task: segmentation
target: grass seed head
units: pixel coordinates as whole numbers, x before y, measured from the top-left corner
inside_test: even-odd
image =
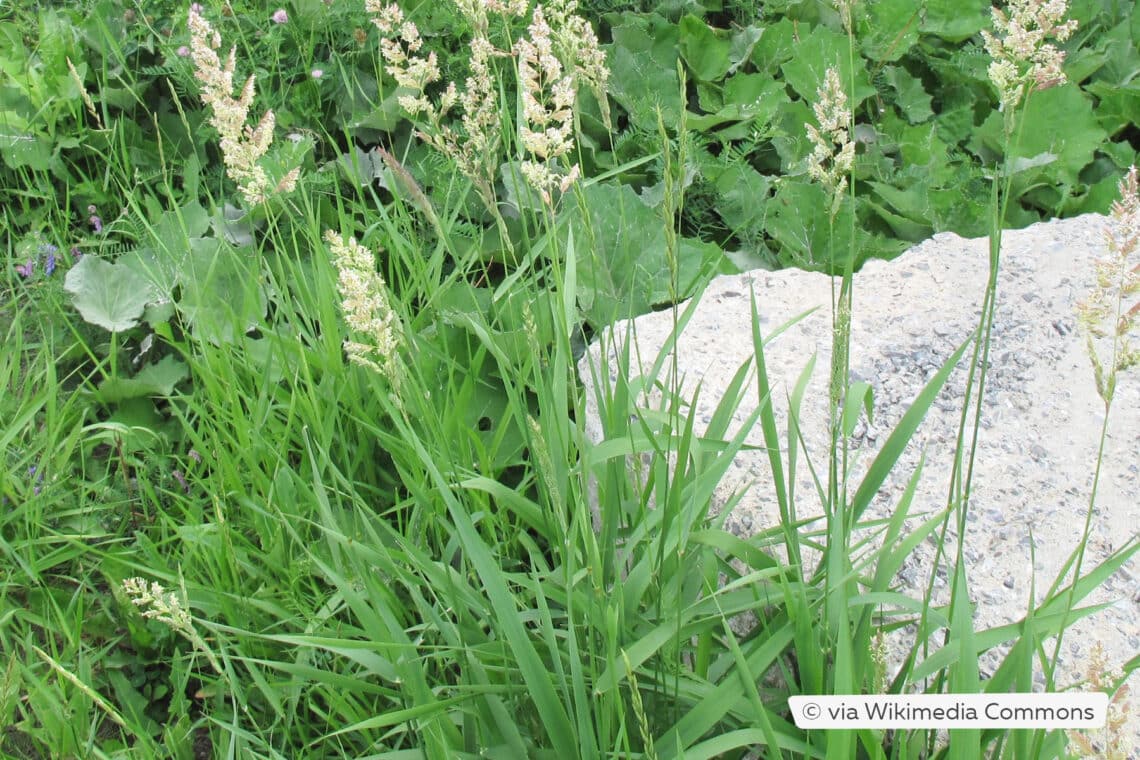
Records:
[[[1078,319],[1086,335],[1086,342],[1093,368],[1098,393],[1106,403],[1110,403],[1115,391],[1116,376],[1140,363],[1140,350],[1131,343],[1140,318],[1140,264],[1137,254],[1140,250],[1140,198],[1137,170],[1134,165],[1119,184],[1120,199],[1114,203],[1104,235],[1109,254],[1094,263],[1096,284],[1086,298],[1077,305]],[[1110,338],[1113,345],[1107,361],[1102,358],[1096,340]]]
[[[344,342],[344,348],[350,361],[373,370],[388,380],[395,389],[399,387],[402,373],[399,353],[403,345],[403,326],[399,316],[392,308],[386,283],[376,270],[373,254],[350,236],[347,240],[331,230],[324,235],[338,273],[338,287],[342,297],[342,310],[349,328],[366,338],[367,342],[349,339]]]
[[[814,148],[808,159],[808,175],[821,184],[832,198],[831,216],[835,216],[848,182],[848,176],[853,168],[855,147],[848,134],[848,125],[852,116],[847,104],[847,96],[842,86],[838,72],[833,66],[825,72],[825,81],[818,91],[818,99],[812,108],[820,127],[808,123],[805,127]]]
[[[189,9],[188,24],[191,34],[190,56],[195,66],[195,75],[202,86],[201,100],[211,108],[211,123],[218,132],[227,175],[233,180],[248,203],[255,205],[265,201],[272,191],[291,191],[294,187],[300,170],[291,171],[275,184],[259,164],[272,144],[275,118],[271,110],[265,112],[256,127],[250,128],[247,123],[255,95],[255,78],[251,75],[246,81],[237,97],[233,96],[236,61],[236,47],[231,49],[223,65],[217,51],[221,44],[220,36],[200,13],[200,7],[196,4]]]
[[[990,10],[996,35],[986,30],[982,31],[986,49],[992,59],[989,69],[989,76],[999,93],[1002,110],[1015,108],[1029,91],[1045,89],[1065,83],[1066,78],[1062,68],[1065,54],[1048,39],[1065,42],[1077,28],[1076,20],[1063,20],[1069,8],[1067,0],[1012,0],[1005,11],[995,7]]]

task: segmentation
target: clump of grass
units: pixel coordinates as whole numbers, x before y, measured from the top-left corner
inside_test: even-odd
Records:
[[[967,345],[926,386],[864,481],[850,494],[847,479],[848,363],[856,252],[851,250],[833,297],[829,472],[818,506],[793,495],[796,435],[784,470],[757,306],[753,304],[754,359],[737,372],[702,434],[666,349],[641,373],[634,340],[616,341],[613,361],[595,366],[604,441],[590,443],[577,381],[581,266],[607,255],[570,214],[588,211],[588,142],[581,139],[577,88],[593,89],[612,145],[604,49],[572,0],[530,7],[518,2],[456,3],[469,36],[468,74],[446,82],[428,35],[398,6],[369,0],[364,7],[381,33],[380,64],[419,140],[456,168],[457,194],[429,196],[414,173],[412,141],[377,150],[392,179],[387,194],[339,185],[322,171],[271,178],[272,110],[253,127],[254,77],[235,95],[236,52],[219,59],[220,38],[198,7],[190,8],[192,58],[229,178],[250,208],[240,230],[263,252],[233,276],[272,304],[255,321],[212,334],[197,329],[192,315],[160,323],[149,337],[164,357],[184,362],[191,380],[159,400],[91,411],[99,423],[88,428],[76,394],[57,404],[54,347],[26,344],[0,358],[15,433],[0,433],[9,462],[2,491],[14,503],[1,520],[0,555],[17,579],[0,590],[14,611],[0,616],[0,649],[16,653],[0,687],[0,714],[54,755],[127,750],[184,758],[199,727],[235,756],[395,756],[742,757],[750,753],[819,756],[934,754],[933,732],[805,732],[791,723],[786,701],[795,694],[1026,687],[1022,675],[1041,641],[1026,629],[1001,675],[984,684],[976,673],[977,644],[960,559],[951,614],[890,589],[906,549],[968,509],[968,466],[946,512],[905,536],[906,498],[891,517],[884,550],[856,568],[850,543],[860,518]],[[784,524],[772,536],[734,537],[710,514],[713,491],[755,423],[764,431]],[[999,32],[1032,31],[1033,54],[1018,59],[1027,43],[989,38],[1011,140],[1024,97],[1057,80],[1061,60],[1044,39],[1071,27],[1039,2],[994,17]],[[815,146],[807,172],[825,187],[832,215],[857,194],[852,89],[832,67],[826,71],[808,134]],[[662,120],[659,137],[665,179],[660,207],[673,301],[681,291],[680,221],[693,151],[686,124]],[[131,494],[120,511],[62,477],[34,483],[10,473],[58,472],[68,460],[111,470]],[[886,674],[884,633],[910,622],[922,643],[944,631],[952,665],[918,661],[918,644],[898,677]],[[950,736],[949,754],[1061,755],[1063,748],[1040,731],[1029,741],[965,732]],[[76,349],[95,370],[75,382],[95,389],[141,381],[117,376],[118,333],[107,346],[76,334]],[[973,356],[980,405],[998,273],[1002,193],[996,188],[991,282]],[[518,256],[490,267],[472,236],[468,192]],[[226,234],[199,231],[160,249],[230,254]],[[825,555],[816,569],[801,562],[822,537],[805,533],[800,516],[819,506],[827,518]],[[506,219],[504,164],[514,167],[541,202],[516,202]],[[760,405],[734,435],[728,432],[756,371]],[[155,626],[110,605],[88,608],[119,587]],[[1071,587],[1050,597],[1072,607],[1089,588],[1078,559]],[[303,190],[281,199],[287,214],[266,217],[260,204],[295,183]],[[148,208],[166,203],[140,196],[127,203],[145,237]],[[697,306],[673,303],[674,342]],[[853,2],[836,4],[854,56]],[[1100,373],[1109,404],[1119,358]],[[19,311],[8,333],[22,336],[34,317]],[[170,477],[148,476],[148,457],[169,465]],[[323,86],[337,69],[331,62],[306,85]],[[746,614],[758,621],[746,636],[731,625]],[[131,442],[144,433],[163,443],[149,450]],[[214,225],[237,238],[223,207]],[[641,477],[629,477],[627,459],[646,463]],[[1116,301],[1116,326],[1136,315]],[[787,562],[770,549],[782,537]],[[269,23],[298,23],[281,11]]]

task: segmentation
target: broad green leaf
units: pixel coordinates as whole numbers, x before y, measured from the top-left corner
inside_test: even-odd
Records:
[[[102,383],[93,395],[99,401],[109,404],[118,403],[126,399],[158,396],[163,397],[172,395],[176,385],[190,377],[188,365],[168,355],[156,363],[148,365],[132,377],[110,377]]]
[[[779,156],[785,175],[794,171],[806,172],[806,159],[813,149],[813,145],[807,135],[804,125],[815,122],[814,116],[808,103],[801,99],[786,101],[780,104],[774,121],[778,130],[773,138],[772,143]]]
[[[856,36],[863,53],[869,59],[881,62],[896,61],[903,57],[918,40],[919,32],[919,19],[923,10],[922,6],[912,0],[877,0],[866,4],[866,13],[860,16]]]
[[[491,303],[491,291],[487,288],[478,288],[465,281],[458,280],[449,283],[434,295],[433,305],[439,313],[444,322],[451,324],[461,324],[455,319],[455,315],[462,315],[469,319],[479,319],[484,318],[489,314]]]
[[[205,237],[186,258],[182,281],[182,296],[178,304],[179,310],[191,324],[197,336],[212,342],[228,343],[257,325],[265,315],[268,301],[259,281],[256,269],[232,250],[215,239]]]
[[[795,54],[795,43],[798,27],[792,20],[783,17],[774,24],[765,28],[762,35],[753,48],[751,54],[751,60],[757,71],[762,74],[775,75],[780,65],[786,61],[791,60]]]
[[[370,185],[379,179],[381,187],[386,187],[385,178],[385,167],[378,151],[374,149],[366,152],[354,144],[351,151],[341,154],[335,161],[335,166],[341,170],[343,176],[355,185],[363,187]]]
[[[242,342],[245,355],[252,366],[257,367],[259,374],[270,383],[279,383],[285,376],[285,362],[281,351],[277,346],[278,342],[267,338],[255,339],[244,335]]]
[[[1134,80],[1125,85],[1113,85],[1103,82],[1094,82],[1084,88],[1098,99],[1095,111],[1095,116],[1100,126],[1112,136],[1132,125],[1140,124],[1140,82]]]
[[[679,32],[677,26],[654,14],[643,17],[625,14],[623,23],[612,28],[613,44],[609,46],[608,53],[611,71],[610,90],[612,96],[629,114],[631,121],[640,128],[652,133],[656,132],[658,107],[667,125],[679,122],[682,105],[676,68],[678,57]]]
[[[1012,178],[1015,198],[1037,183],[1073,185],[1077,182],[1082,169],[1092,161],[1095,153],[1108,137],[1097,121],[1091,100],[1073,83],[1031,94],[1018,117],[1027,127],[1019,131],[1011,158],[1022,169]],[[995,111],[975,133],[972,149],[977,153],[989,150],[1001,154],[1004,142],[1003,116]],[[1056,160],[1029,172],[1027,161],[1031,162],[1044,155],[1056,155]]]
[[[706,115],[691,115],[687,117],[690,129],[706,132],[728,123],[747,121],[748,131],[765,127],[788,99],[783,83],[768,76],[756,74],[736,74],[727,81],[720,94],[723,105],[714,113]],[[719,137],[724,140],[723,133]]]
[[[848,54],[848,41],[847,36],[818,25],[795,46],[795,57],[781,66],[785,80],[800,97],[809,104],[814,104],[819,100],[818,91],[824,82],[826,69],[833,67],[837,69],[841,83],[848,97],[848,108],[854,110],[860,102],[876,92],[870,83],[864,61],[861,57],[855,56],[855,69],[854,95],[848,91],[851,85],[851,65]]]
[[[12,127],[5,123],[0,123],[0,156],[8,167],[12,169],[26,168],[38,172],[48,170],[52,154],[52,145],[48,139],[34,132]]]
[[[937,36],[952,42],[961,42],[976,34],[983,28],[990,29],[989,4],[988,0],[925,0],[920,18],[920,33]]]
[[[541,195],[526,181],[521,172],[521,161],[513,161],[504,163],[500,166],[500,178],[505,191],[504,204],[516,214],[520,212],[539,213],[543,211],[544,205]]]
[[[727,74],[734,74],[743,64],[749,60],[755,48],[762,36],[763,30],[758,27],[750,25],[734,33],[731,39],[729,55],[730,65]]]
[[[608,324],[615,319],[647,312],[654,305],[678,301],[689,296],[703,267],[723,265],[723,255],[715,245],[684,239],[680,245],[675,282],[667,258],[663,224],[658,212],[646,205],[630,187],[597,183],[584,189],[590,219],[585,223],[576,207],[569,210],[575,229],[575,241],[593,241],[592,247],[580,246],[578,262],[579,305],[594,325]]]
[[[156,298],[156,294],[151,283],[130,268],[89,255],[85,257],[68,271],[64,286],[65,290],[72,295],[72,303],[86,321],[116,333],[131,329],[137,325],[147,304]]]
[[[844,198],[833,224],[829,220],[830,198],[818,184],[799,181],[783,181],[770,203],[765,225],[767,233],[781,245],[780,261],[786,265],[793,265],[818,271],[840,271],[845,259],[854,250],[856,257],[856,269],[866,258],[890,255],[902,249],[905,244],[899,241],[890,241],[874,236],[857,224],[852,225],[850,217],[852,213],[850,201]]]
[[[947,174],[946,167],[951,158],[949,146],[939,137],[937,125],[932,122],[911,126],[888,111],[885,115],[881,125],[884,132],[894,137],[902,164],[900,173],[908,178],[917,176],[937,186]]]
[[[745,163],[735,164],[716,178],[716,186],[721,195],[721,201],[717,207],[718,213],[735,235],[744,239],[757,240],[762,234],[769,209],[768,202],[772,193],[772,180]]]
[[[884,76],[889,84],[897,92],[896,104],[910,123],[917,124],[931,118],[934,114],[931,108],[932,98],[925,90],[921,81],[912,75],[904,68],[900,66],[885,66],[883,72]]]
[[[679,47],[681,55],[692,71],[695,78],[700,81],[713,82],[723,78],[732,64],[730,57],[732,45],[730,41],[725,39],[701,19],[691,14],[687,14],[679,21]]]

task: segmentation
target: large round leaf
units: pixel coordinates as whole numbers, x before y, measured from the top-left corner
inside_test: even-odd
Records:
[[[132,269],[91,256],[86,256],[68,271],[65,281],[65,290],[71,294],[73,304],[85,321],[113,332],[120,332],[136,327],[146,307],[155,297],[152,284],[144,277]]]

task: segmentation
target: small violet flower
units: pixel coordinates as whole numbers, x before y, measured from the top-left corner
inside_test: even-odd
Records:
[[[88,222],[96,234],[102,233],[103,223],[101,218],[97,214],[97,208],[93,205],[89,205],[87,209],[88,213],[90,214]]]
[[[54,251],[46,254],[44,264],[44,270],[46,275],[49,276],[53,273],[56,267],[56,257]],[[53,250],[56,247],[52,246]]]
[[[272,21],[277,24],[285,24],[288,20],[288,16],[285,9],[280,8],[275,11],[271,17]]]
[[[191,52],[188,46],[183,45],[177,49],[176,54],[180,57],[190,57]]]
[[[35,269],[35,260],[29,258],[25,264],[16,266],[15,268],[20,277],[27,278],[31,277]]]
[[[44,477],[42,472],[39,472],[37,477],[37,465],[32,465],[28,467],[28,478],[34,478],[33,494],[38,496],[41,492]]]

